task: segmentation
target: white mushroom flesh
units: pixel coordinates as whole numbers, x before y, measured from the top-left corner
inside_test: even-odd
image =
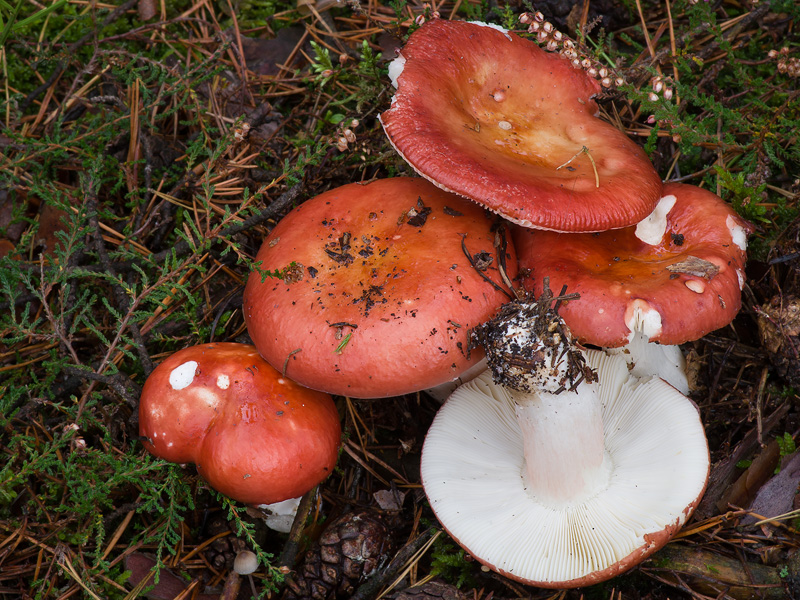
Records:
[[[391,61],[388,67],[388,75],[392,84],[396,90],[399,86],[398,80],[403,71],[406,60],[400,53],[395,59]]]
[[[668,195],[661,198],[651,214],[636,225],[635,234],[641,241],[650,245],[656,245],[660,244],[666,231],[667,221],[667,216],[676,203],[677,199],[675,195]]]
[[[728,215],[726,219],[726,225],[731,234],[733,243],[742,251],[746,251],[747,245],[747,232],[744,227],[742,227],[732,215]]]
[[[661,314],[646,301],[641,299],[636,299],[628,304],[624,317],[626,324],[631,333],[628,335],[629,343],[637,333],[640,333],[649,339],[653,339],[659,336],[662,330],[662,321]]]
[[[175,368],[170,372],[169,379],[170,386],[175,390],[182,390],[189,386],[193,382],[198,363],[195,361],[188,361]]]

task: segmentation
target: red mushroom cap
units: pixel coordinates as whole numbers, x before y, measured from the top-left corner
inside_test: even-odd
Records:
[[[394,178],[365,184],[351,184],[332,190],[303,203],[281,220],[265,241],[256,258],[262,270],[285,272],[283,280],[252,273],[244,291],[244,315],[253,342],[268,362],[303,385],[331,393],[368,398],[398,395],[426,389],[455,379],[484,356],[481,351],[468,352],[468,331],[489,318],[508,297],[501,287],[492,219],[477,205],[443,191],[420,178]],[[516,257],[509,243],[505,256],[511,278],[516,270]]]
[[[382,124],[393,146],[416,171],[440,187],[470,198],[522,226],[559,231],[593,232],[629,226],[648,216],[658,200],[662,182],[643,151],[621,131],[596,117],[599,108],[592,98],[600,89],[598,82],[560,56],[547,53],[530,41],[483,24],[432,19],[411,35],[398,60],[402,68],[391,108],[381,115]]]
[[[538,295],[541,291],[543,278],[550,277],[550,288],[558,290],[566,284],[568,292],[579,293],[581,298],[562,304],[559,311],[575,336],[583,342],[608,347],[622,346],[629,341],[633,328],[642,331],[650,340],[666,344],[678,344],[697,339],[729,323],[740,308],[746,256],[746,237],[753,227],[741,218],[719,196],[697,187],[683,184],[667,184],[663,190],[663,198],[653,215],[636,227],[592,234],[563,234],[516,229],[514,237],[520,258],[520,270],[527,273],[524,285]]]
[[[239,501],[252,504],[269,504],[302,495],[326,478],[335,466],[340,440],[340,423],[334,403],[329,395],[302,387],[279,373],[263,360],[253,346],[233,343],[216,343],[186,348],[165,359],[148,378],[142,392],[139,411],[140,433],[145,439],[144,446],[156,456],[175,462],[194,462],[202,476],[216,490]]]

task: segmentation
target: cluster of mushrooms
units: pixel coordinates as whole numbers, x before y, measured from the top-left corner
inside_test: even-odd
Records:
[[[691,403],[678,346],[727,324],[739,309],[749,225],[713,193],[689,185],[663,184],[644,153],[625,134],[597,117],[598,81],[568,61],[494,25],[434,19],[415,31],[389,69],[396,93],[380,120],[393,146],[422,178],[401,177],[339,187],[300,204],[274,227],[259,252],[244,292],[244,317],[254,346],[210,344],[184,350],[163,361],[146,383],[140,409],[141,432],[148,450],[168,460],[193,463],[214,488],[245,503],[263,505],[287,501],[304,493],[331,473],[341,433],[331,395],[378,398],[434,389],[449,396],[428,432],[422,454],[421,477],[433,510],[445,529],[479,562],[515,580],[543,587],[575,587],[602,581],[633,566],[667,542],[691,514],[705,488],[709,467],[708,447],[696,407]],[[658,371],[664,362],[673,365],[668,375]]]

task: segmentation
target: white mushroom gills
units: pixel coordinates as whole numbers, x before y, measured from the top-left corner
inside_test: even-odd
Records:
[[[441,409],[427,435],[422,455],[421,471],[424,487],[435,513],[448,532],[479,561],[520,581],[552,587],[576,586],[594,582],[584,579],[604,570],[606,578],[618,573],[619,561],[635,561],[653,548],[650,537],[669,528],[680,528],[704,489],[709,465],[705,435],[696,408],[682,394],[658,378],[639,379],[630,375],[624,359],[589,350],[586,354],[589,365],[597,370],[600,381],[593,402],[599,407],[604,439],[603,449],[584,445],[580,453],[602,457],[610,472],[590,482],[575,498],[557,503],[555,497],[563,491],[556,486],[546,504],[538,500],[542,490],[533,487],[526,463],[553,460],[545,450],[529,453],[532,442],[522,439],[526,434],[518,419],[519,396],[493,381],[489,371],[460,387]],[[572,422],[556,424],[565,436],[580,429]],[[536,427],[552,424],[549,416]]]
[[[661,198],[652,213],[636,225],[635,236],[645,243],[651,245],[657,245],[661,242],[666,231],[667,221],[667,216],[674,206],[677,200],[676,196],[672,195],[668,195]]]
[[[619,355],[624,358],[632,375],[641,378],[656,376],[664,380],[683,394],[688,395],[690,391],[685,358],[679,346],[649,343],[647,338],[640,332],[633,334],[627,345],[619,348],[610,348],[605,351],[611,355]]]

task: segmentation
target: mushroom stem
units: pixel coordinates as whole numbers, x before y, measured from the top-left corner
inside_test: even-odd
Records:
[[[517,418],[522,435],[525,461],[523,468],[523,477],[529,494],[542,504],[560,509],[567,503],[579,503],[589,498],[607,486],[612,466],[605,449],[602,407],[599,397],[596,374],[587,365],[584,355],[572,342],[570,333],[557,313],[557,306],[566,296],[553,296],[546,281],[543,294],[538,300],[526,299],[506,304],[491,321],[473,332],[473,340],[484,346],[494,381],[504,386],[514,401]]]
[[[511,391],[522,436],[525,461],[524,474],[528,491],[541,504],[554,508],[562,508],[567,503],[580,503],[606,487],[611,471],[611,462],[605,450],[602,411],[596,384],[585,383],[572,392],[564,392],[558,395],[547,392],[536,392],[530,393]]]

